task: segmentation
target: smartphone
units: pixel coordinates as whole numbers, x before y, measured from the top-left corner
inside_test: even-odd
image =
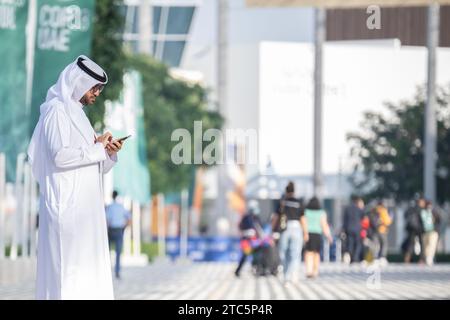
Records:
[[[132,136],[130,135],[117,139],[117,141],[123,142],[124,141],[130,137]]]

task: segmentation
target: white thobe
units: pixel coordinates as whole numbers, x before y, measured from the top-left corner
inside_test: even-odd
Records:
[[[67,114],[63,104],[56,100],[52,100],[43,119],[43,138],[47,147],[41,152],[45,153],[44,172],[40,187],[39,230],[36,293],[36,299],[113,299],[113,289],[102,184],[102,175],[110,170],[118,158],[110,158],[101,143],[94,143],[95,133],[83,112],[81,117],[85,117],[83,125],[77,125]]]

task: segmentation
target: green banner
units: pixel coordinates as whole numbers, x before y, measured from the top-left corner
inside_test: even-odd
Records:
[[[44,102],[48,90],[57,80],[58,76],[63,69],[78,56],[82,54],[89,56],[91,44],[92,22],[94,14],[94,0],[37,0],[36,33],[35,44],[34,67],[32,94],[31,131],[37,122],[39,115],[39,106]]]
[[[108,131],[109,129],[115,138],[131,135],[131,137],[125,141],[123,148],[118,154],[119,160],[113,170],[113,179],[114,189],[118,191],[121,196],[126,196],[142,204],[147,204],[150,199],[150,178],[146,153],[146,140],[144,128],[142,88],[142,82],[140,74],[134,70],[124,75],[124,89],[118,101],[106,104],[106,110],[105,123]]]
[[[26,107],[26,35],[25,30],[28,13],[28,0],[0,0],[0,59],[1,63],[0,78],[0,153],[6,153],[6,165],[7,171],[6,176],[8,181],[14,181],[17,155],[21,152],[25,152],[28,141],[28,125],[29,113]]]

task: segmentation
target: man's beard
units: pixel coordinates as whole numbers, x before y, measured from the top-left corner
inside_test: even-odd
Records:
[[[84,106],[88,105],[88,104],[87,100],[85,96],[84,96],[80,99],[80,103],[84,105]]]

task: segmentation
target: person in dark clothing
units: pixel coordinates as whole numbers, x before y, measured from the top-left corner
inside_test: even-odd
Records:
[[[297,267],[301,260],[301,253],[303,245],[303,240],[307,238],[308,234],[307,233],[306,222],[304,218],[303,205],[301,200],[295,198],[295,187],[293,182],[289,182],[286,188],[285,196],[280,201],[274,223],[275,225],[279,225],[279,229],[281,233],[279,243],[279,251],[280,257],[283,267],[284,280],[285,284],[291,283],[294,277],[297,277]]]
[[[424,261],[424,251],[423,240],[422,235],[424,230],[421,217],[421,211],[426,209],[426,202],[424,198],[420,197],[416,202],[416,204],[408,209],[405,213],[404,217],[406,226],[407,236],[402,247],[404,255],[404,262],[407,263],[411,262],[411,260],[414,250],[416,239],[418,239],[420,246],[420,253],[419,260],[422,264]]]
[[[360,262],[362,245],[361,236],[361,220],[364,215],[364,202],[360,197],[356,196],[352,196],[352,201],[351,205],[346,208],[344,212],[343,230],[346,236],[346,250],[350,255],[351,262]]]
[[[250,200],[248,207],[249,207],[248,211],[242,218],[239,225],[239,228],[241,232],[241,257],[236,270],[235,269],[235,274],[238,278],[242,268],[248,257],[252,252],[252,241],[256,240],[261,236],[262,232],[262,227],[261,222],[258,216],[260,212],[259,206],[257,200]]]

